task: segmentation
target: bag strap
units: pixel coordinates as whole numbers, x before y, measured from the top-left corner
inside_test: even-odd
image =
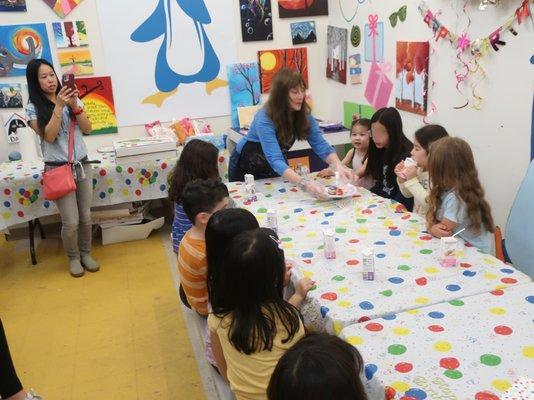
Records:
[[[74,118],[70,117],[69,135],[68,140],[69,141],[68,146],[68,161],[71,165],[73,162],[73,154],[74,146],[75,126],[76,122]]]

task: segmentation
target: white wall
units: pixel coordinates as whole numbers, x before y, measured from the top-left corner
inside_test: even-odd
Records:
[[[534,28],[529,19],[517,28],[518,37],[505,33],[503,38],[507,43],[497,54],[492,50],[482,61],[488,77],[479,87],[484,100],[483,109],[479,111],[469,108],[454,111],[453,107],[463,102],[454,87],[455,54],[449,42],[435,43],[417,8],[419,0],[374,2],[367,1],[360,6],[354,22],[348,24],[341,16],[339,4],[343,6],[346,15],[353,15],[356,0],[330,0],[329,5],[330,15],[326,17],[311,17],[303,20],[316,20],[318,43],[307,44],[310,86],[314,101],[314,115],[330,119],[343,119],[343,100],[366,103],[363,95],[369,63],[362,62],[364,85],[344,85],[325,79],[326,61],[326,29],[329,24],[350,29],[352,24],[365,25],[369,13],[377,13],[384,23],[385,39],[385,58],[394,65],[396,40],[431,40],[436,51],[431,55],[430,68],[431,78],[437,82],[430,95],[430,101],[437,102],[438,110],[429,120],[442,124],[453,134],[467,139],[473,147],[481,178],[498,224],[504,226],[515,193],[529,163],[531,107],[534,84],[533,68],[529,60],[534,51]],[[237,36],[239,62],[257,60],[257,50],[291,47],[289,23],[295,19],[278,19],[277,0],[272,0],[274,41],[242,43],[237,0],[226,0],[235,10],[235,31]],[[95,75],[107,75],[95,2],[84,0],[65,20],[86,20]],[[497,8],[491,6],[484,12],[477,11],[475,0],[469,6],[472,23],[470,30],[472,38],[489,34],[511,14],[520,1],[505,1]],[[55,65],[58,67],[54,39],[51,35],[51,22],[59,20],[43,1],[27,1],[28,13],[0,13],[1,24],[46,22]],[[104,135],[85,138],[91,151],[103,144],[108,144],[120,137],[144,136],[144,126],[120,127],[118,135]],[[431,10],[443,9],[442,21],[450,28],[455,28],[456,14],[453,7],[461,10],[463,0],[428,0]],[[387,17],[405,3],[409,6],[407,20],[392,30]],[[401,111],[407,135],[412,138],[414,130],[423,124],[422,117]],[[216,131],[223,131],[231,124],[228,116],[209,120]],[[0,135],[0,161],[16,146],[6,144],[4,135]],[[0,82],[25,82],[23,77],[1,78]],[[348,42],[348,53],[363,52],[363,43],[356,49]],[[394,81],[394,70],[389,76]],[[177,117],[181,116],[177,109]]]
[[[350,24],[343,19],[337,0],[330,2],[329,21],[333,25],[350,29],[354,23],[363,28],[370,13],[376,13],[384,24],[385,48],[385,60],[393,63],[389,77],[394,83],[396,52],[396,41],[419,41],[430,40],[435,51],[430,57],[429,71],[431,80],[435,80],[436,84],[428,99],[437,103],[438,110],[429,118],[430,122],[441,124],[453,135],[466,139],[473,148],[480,177],[497,224],[504,228],[513,199],[530,161],[530,145],[531,119],[534,83],[534,68],[529,61],[534,52],[534,27],[530,19],[517,27],[518,37],[506,31],[501,38],[507,43],[497,52],[492,50],[480,61],[488,76],[479,86],[480,93],[484,98],[483,108],[479,111],[469,108],[454,111],[453,107],[463,104],[462,98],[455,89],[456,80],[453,72],[456,66],[456,54],[448,41],[435,42],[431,37],[432,32],[417,9],[420,0],[388,1],[367,1],[359,7],[356,17]],[[468,1],[468,8],[472,21],[469,31],[472,38],[487,36],[510,16],[521,1],[501,1],[498,7],[489,6],[485,11],[477,11],[478,0]],[[343,85],[331,80],[328,84],[331,101],[330,117],[340,120],[343,116],[342,101],[350,101],[367,104],[363,94],[370,63],[363,62],[363,85]],[[464,0],[427,0],[432,12],[444,11],[439,20],[451,30],[456,29],[459,34],[464,24],[456,25],[457,15],[453,7],[461,13]],[[400,110],[407,136],[413,139],[413,132],[423,124],[422,117]],[[388,20],[389,15],[405,4],[409,5],[405,23],[399,22],[393,29]],[[347,17],[352,15],[356,1],[350,0],[340,0]],[[363,51],[363,43],[356,49],[349,43],[349,54]],[[389,105],[394,106],[393,93]]]

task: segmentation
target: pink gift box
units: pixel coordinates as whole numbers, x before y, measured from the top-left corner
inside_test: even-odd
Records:
[[[379,109],[387,106],[393,87],[392,81],[388,78],[387,73],[391,68],[390,63],[383,64],[379,64],[373,61],[369,74],[365,91],[365,97],[369,103],[376,109]]]

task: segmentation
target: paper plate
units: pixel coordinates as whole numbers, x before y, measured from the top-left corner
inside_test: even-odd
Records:
[[[346,184],[343,188],[342,186],[343,194],[341,195],[332,195],[328,194],[327,188],[325,188],[325,191],[328,198],[333,199],[340,199],[344,198],[351,197],[357,194],[357,189],[354,185],[350,184]]]

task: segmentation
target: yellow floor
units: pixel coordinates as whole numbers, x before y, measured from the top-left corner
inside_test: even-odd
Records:
[[[31,266],[28,252],[21,242],[6,242],[2,236],[0,240],[0,313],[19,377],[25,386],[33,387],[48,400],[75,399],[107,400],[112,399],[204,399],[205,397],[194,354],[189,340],[160,234],[154,234],[147,240],[104,246],[95,243],[93,255],[101,264],[102,271],[76,279],[69,275],[61,244],[58,239],[46,239],[40,245],[38,251],[39,265]]]

